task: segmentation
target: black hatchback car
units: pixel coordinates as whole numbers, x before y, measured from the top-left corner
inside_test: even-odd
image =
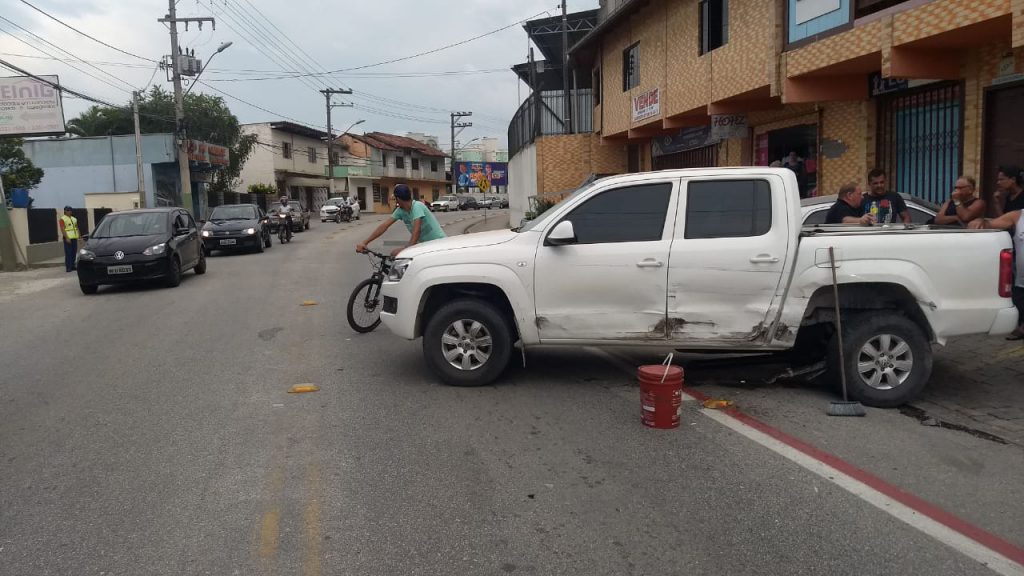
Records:
[[[77,269],[81,291],[86,294],[95,294],[101,285],[161,279],[170,287],[178,286],[184,272],[193,268],[198,275],[206,273],[206,260],[198,229],[192,216],[182,208],[159,208],[107,213],[79,251]]]
[[[220,205],[213,209],[208,220],[204,223],[201,234],[207,255],[217,250],[251,249],[261,253],[271,246],[271,233],[268,218],[258,206],[253,204]]]

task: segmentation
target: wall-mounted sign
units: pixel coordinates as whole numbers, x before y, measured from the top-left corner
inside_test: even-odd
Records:
[[[711,116],[711,138],[717,140],[724,140],[734,138],[746,138],[749,134],[749,125],[745,114],[724,114]]]
[[[32,77],[20,76],[14,77],[0,78],[0,136],[30,136],[65,135],[65,127],[61,96],[59,91],[52,86],[60,84],[57,76],[39,76],[50,83],[42,82]]]
[[[187,140],[187,153],[190,161],[202,164],[209,164],[215,166],[229,166],[229,151],[226,147],[195,140]]]
[[[652,156],[661,156],[703,147],[716,143],[718,141],[711,139],[711,125],[697,127],[685,128],[681,130],[675,135],[656,138],[652,140]]]
[[[840,9],[841,7],[841,0],[794,0],[795,6],[794,10],[795,24],[800,25]]]
[[[632,121],[636,122],[660,115],[660,97],[659,88],[655,88],[646,92],[634,96],[632,100]]]

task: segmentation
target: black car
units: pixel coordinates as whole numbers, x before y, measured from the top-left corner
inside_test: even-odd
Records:
[[[287,207],[292,217],[292,232],[301,232],[309,229],[309,213],[304,206],[292,203]],[[268,207],[269,224],[271,233],[277,234],[278,222],[277,214],[281,211],[281,207],[278,203]]]
[[[481,207],[475,197],[469,196],[460,197],[459,202],[459,210],[477,210],[481,208]]]
[[[169,287],[178,286],[184,272],[193,268],[198,275],[206,273],[206,260],[198,228],[192,216],[182,208],[156,208],[108,213],[91,235],[87,236],[78,254],[77,270],[81,291],[86,294],[95,294],[100,285],[162,279]]]
[[[215,207],[204,224],[201,234],[207,254],[211,254],[216,250],[226,250],[245,249],[263,252],[265,248],[271,247],[271,231],[267,216],[256,204],[234,204]]]

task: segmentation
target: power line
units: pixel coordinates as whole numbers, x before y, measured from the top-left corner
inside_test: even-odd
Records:
[[[134,91],[135,87],[120,78],[109,73],[102,69],[83,60],[76,55],[58,46],[3,16],[0,14],[0,19],[46,44],[60,51],[107,76],[125,85]],[[7,33],[33,48],[45,54],[52,55],[47,52],[42,50],[21,38],[8,31]],[[108,85],[130,93],[132,90],[125,90],[107,82]]]
[[[309,127],[319,129],[326,131],[326,127],[320,125],[310,124],[300,120],[283,115],[247,101],[243,99],[223,91],[199,79],[198,83],[222,95],[261,111],[268,113],[276,117],[292,121],[299,124]]]
[[[37,7],[26,0],[21,0],[22,3],[30,7],[36,11],[87,38],[104,46],[123,54],[153,63],[158,63],[158,61],[135,54],[118,48],[100,40],[70,25],[50,14]]]

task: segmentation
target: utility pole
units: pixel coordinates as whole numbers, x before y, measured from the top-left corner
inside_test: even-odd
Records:
[[[566,0],[562,0],[562,73],[564,98],[563,115],[563,126],[566,132],[572,134],[570,94],[568,68],[569,63],[568,44],[568,34],[567,11]]]
[[[530,142],[532,142],[540,135],[541,127],[541,92],[538,88],[537,69],[537,65],[534,58],[534,51],[532,46],[529,50],[529,72],[531,95],[533,102],[532,124],[530,128],[531,132]]]
[[[141,137],[140,127],[139,104],[140,93],[137,91],[133,91],[133,114],[136,154],[137,186],[139,197],[139,205],[142,209],[146,207],[145,179],[143,169],[143,161]]]
[[[5,271],[12,272],[17,271],[18,267],[18,260],[16,254],[16,242],[14,237],[12,224],[10,222],[2,180],[0,178],[0,257]]]
[[[329,197],[333,198],[336,194],[335,185],[335,181],[333,173],[333,151],[334,137],[332,127],[332,108],[337,107],[352,107],[353,103],[332,104],[331,99],[334,94],[345,95],[352,94],[352,90],[348,89],[327,89],[319,91],[325,96],[326,102],[327,121],[328,141],[327,145],[328,165],[329,193]]]
[[[179,177],[181,181],[182,203],[186,209],[192,210],[193,206],[190,171],[187,147],[187,138],[182,87],[182,61],[185,56],[181,51],[178,42],[177,24],[183,21],[186,25],[186,31],[189,23],[194,22],[198,23],[201,29],[202,23],[209,22],[215,27],[215,19],[211,17],[200,17],[176,18],[176,0],[168,0],[168,14],[163,18],[157,20],[162,23],[168,24],[171,42],[171,53],[170,57],[175,98],[175,112],[176,126],[175,135],[178,151]],[[190,65],[189,72],[193,76],[192,69]]]
[[[464,128],[473,126],[471,122],[458,122],[462,118],[472,116],[472,112],[453,112],[451,115],[451,172],[452,185],[451,192],[453,195],[457,193],[457,184],[456,165],[455,146],[456,128]]]

